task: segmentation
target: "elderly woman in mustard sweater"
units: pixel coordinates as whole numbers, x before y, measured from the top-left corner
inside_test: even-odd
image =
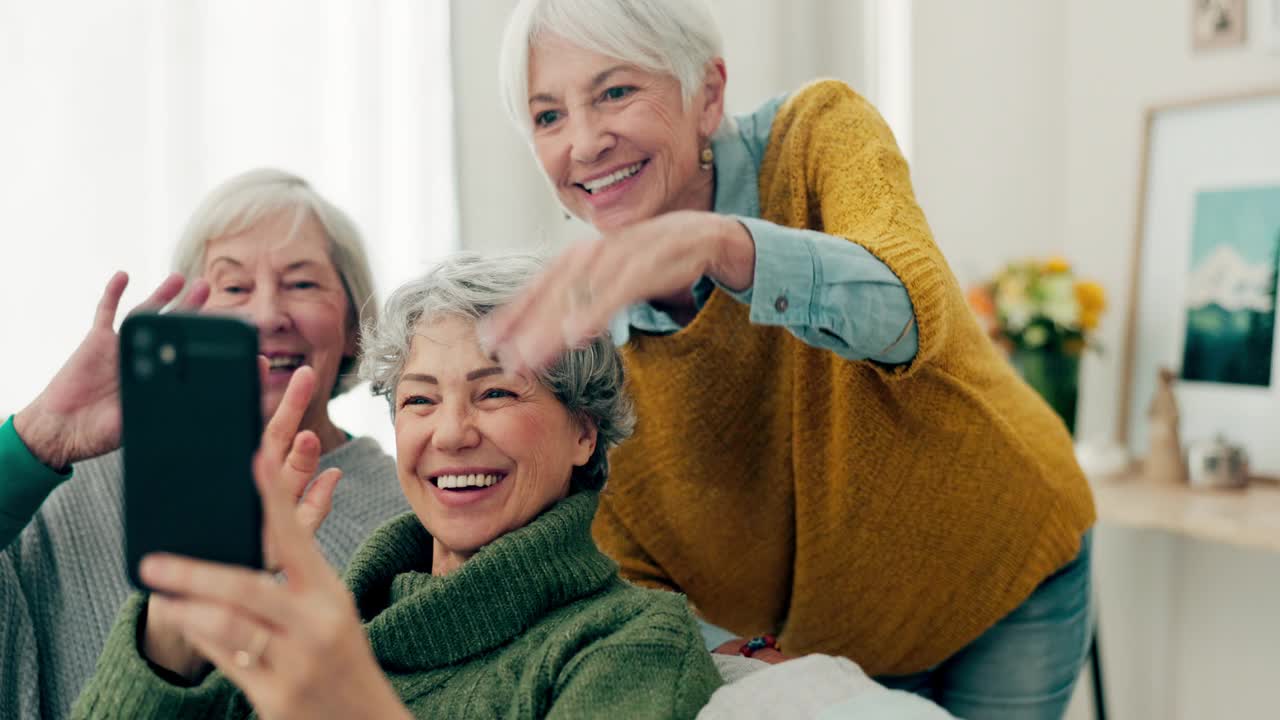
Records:
[[[542,373],[513,373],[496,366],[475,341],[475,321],[512,297],[540,265],[527,255],[486,259],[459,254],[393,294],[376,329],[366,330],[360,375],[388,400],[395,426],[397,477],[412,511],[383,525],[359,548],[348,568],[345,588],[296,519],[287,488],[318,463],[318,442],[308,455],[295,439],[293,455],[267,452],[279,437],[293,438],[315,376],[304,368],[296,373],[267,432],[254,470],[264,499],[265,535],[284,576],[171,556],[145,557],[140,575],[160,595],[136,595],[124,607],[74,714],[78,717],[367,718],[693,718],[721,682],[683,598],[627,584],[592,540],[590,528],[600,488],[608,476],[607,450],[629,434],[633,419],[617,351],[605,339],[568,351]]]
[[[786,654],[827,653],[848,656],[890,686],[914,689],[965,718],[1055,718],[1064,712],[1090,637],[1089,532],[1096,514],[1065,427],[997,352],[974,319],[913,195],[908,169],[888,127],[870,104],[843,83],[820,80],[737,118],[724,115],[726,73],[717,27],[698,0],[521,0],[510,17],[502,49],[501,80],[508,110],[565,209],[596,228],[598,238],[571,246],[515,302],[482,324],[482,340],[508,368],[535,367],[609,329],[622,348],[639,419],[635,438],[612,454],[613,474],[594,523],[595,538],[634,582],[686,593],[706,623],[708,647],[739,635],[722,646],[748,653],[777,643]]]

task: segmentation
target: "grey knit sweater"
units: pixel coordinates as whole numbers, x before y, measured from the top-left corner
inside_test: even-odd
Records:
[[[122,484],[122,456],[119,451],[75,465],[73,478],[56,488],[16,539],[0,553],[0,718],[64,718],[91,674],[120,607],[133,591],[124,572]],[[384,521],[409,509],[396,480],[394,461],[370,438],[352,440],[322,457],[321,468],[340,467],[345,474],[335,493],[332,512],[318,533],[317,541],[331,564],[342,569],[356,548]],[[13,466],[0,468],[0,482],[12,480]]]

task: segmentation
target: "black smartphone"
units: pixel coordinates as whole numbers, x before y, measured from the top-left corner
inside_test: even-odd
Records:
[[[257,331],[251,324],[229,317],[172,313],[132,315],[123,322],[120,333],[120,386],[122,402],[126,561],[128,577],[138,589],[146,589],[138,576],[138,564],[144,555],[160,551],[255,568],[262,567],[262,508],[252,475],[252,461],[262,433]]]

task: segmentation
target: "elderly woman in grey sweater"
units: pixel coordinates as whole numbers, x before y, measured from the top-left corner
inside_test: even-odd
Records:
[[[37,399],[0,426],[0,667],[0,717],[64,718],[93,669],[116,613],[131,591],[125,572],[117,344],[113,320],[128,277],[118,272],[109,282],[88,334]],[[277,170],[261,169],[235,176],[210,193],[190,219],[174,254],[174,272],[142,306],[153,310],[173,301],[186,286],[178,308],[236,314],[258,326],[261,350],[270,357],[271,369],[263,384],[263,413],[268,418],[276,411],[289,378],[303,365],[311,367],[318,389],[303,413],[302,424],[319,448],[318,468],[341,471],[345,476],[331,497],[332,513],[316,538],[330,564],[344,566],[359,543],[384,521],[408,508],[395,483],[394,463],[372,438],[351,438],[328,415],[329,399],[358,384],[353,369],[361,319],[378,309],[360,233],[349,218],[302,179]],[[327,495],[337,472],[330,472],[320,490]]]
[[[344,585],[310,544],[287,493],[289,468],[263,460],[254,466],[263,497],[267,540],[285,573],[280,583],[268,573],[172,556],[147,557],[140,574],[167,602],[137,596],[124,606],[91,682],[77,704],[77,717],[359,717],[650,718],[693,717],[721,682],[683,596],[630,586],[592,541],[590,530],[599,492],[608,475],[607,451],[631,432],[634,417],[623,387],[622,359],[606,337],[568,351],[543,372],[505,371],[480,349],[475,322],[508,301],[541,267],[531,256],[456,256],[394,293],[376,330],[367,330],[361,372],[388,401],[395,428],[397,478],[412,511],[378,529],[352,559]],[[181,646],[186,652],[152,651]]]

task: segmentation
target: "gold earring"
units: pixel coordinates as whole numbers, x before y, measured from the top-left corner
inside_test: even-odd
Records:
[[[705,171],[712,170],[714,158],[714,153],[711,147],[709,146],[701,150],[700,161],[700,168]]]

